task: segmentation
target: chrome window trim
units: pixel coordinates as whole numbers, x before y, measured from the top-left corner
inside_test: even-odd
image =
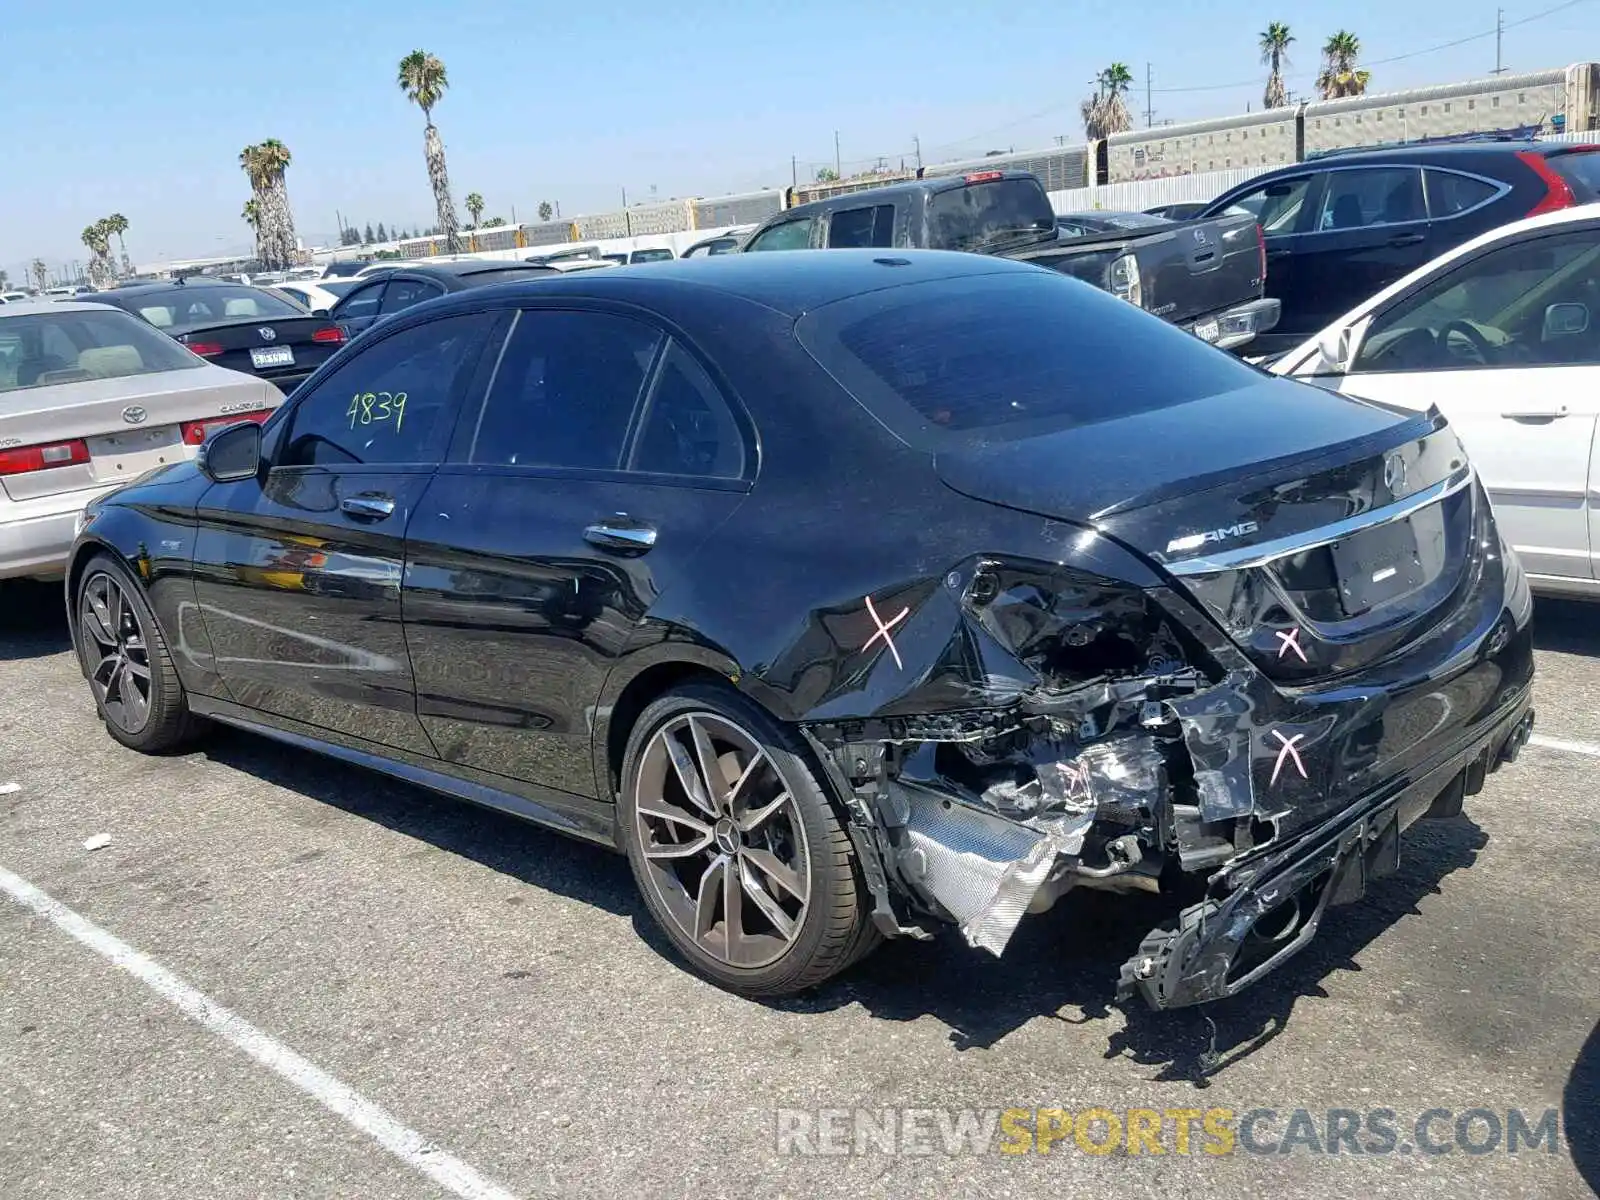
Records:
[[[1474,480],[1474,470],[1470,463],[1459,468],[1446,478],[1414,494],[1385,506],[1298,534],[1283,537],[1232,550],[1164,565],[1170,574],[1181,578],[1260,566],[1278,558],[1332,544],[1362,530],[1396,522],[1469,486]]]

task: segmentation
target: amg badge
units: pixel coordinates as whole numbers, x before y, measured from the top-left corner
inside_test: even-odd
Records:
[[[1196,549],[1208,543],[1219,543],[1229,539],[1245,536],[1257,532],[1259,527],[1256,521],[1242,521],[1230,526],[1183,536],[1169,541],[1166,550],[1167,554],[1181,553]]]

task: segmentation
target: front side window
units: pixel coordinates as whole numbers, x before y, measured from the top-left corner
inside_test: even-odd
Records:
[[[617,471],[630,421],[663,337],[655,328],[633,319],[597,312],[526,310],[521,313],[507,343],[467,451],[467,462],[492,466],[525,466]]]
[[[807,217],[772,226],[754,238],[746,248],[746,252],[805,249],[809,247],[814,218]]]
[[[885,248],[893,246],[894,209],[892,205],[879,205],[869,207],[837,211],[832,214],[829,221],[828,244],[830,248]]]
[[[375,317],[378,313],[386,282],[381,281],[370,283],[348,294],[337,306],[333,314],[337,320],[354,320]]]
[[[474,367],[485,335],[497,317],[481,312],[441,318],[368,343],[294,405],[273,466],[280,467],[429,464],[439,462],[454,423],[456,400]]]
[[[1223,215],[1247,214],[1255,219],[1267,236],[1294,233],[1299,226],[1311,177],[1301,176],[1293,178],[1277,180],[1244,193],[1229,204]]]
[[[1426,220],[1420,171],[1412,167],[1385,167],[1330,171],[1315,228],[1320,232],[1346,230]]]
[[[425,300],[434,298],[443,294],[443,288],[435,282],[408,278],[395,278],[389,280],[379,311],[383,315],[388,315],[401,311]]]
[[[1445,370],[1548,365],[1600,364],[1600,228],[1527,239],[1490,250],[1429,283],[1380,314],[1369,327],[1351,369],[1352,373]]]
[[[0,320],[0,392],[101,379],[119,378],[202,366],[204,362],[174,341],[125,312],[107,307],[99,310],[69,311],[11,316]]]

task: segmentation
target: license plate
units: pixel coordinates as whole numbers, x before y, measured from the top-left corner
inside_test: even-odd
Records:
[[[1194,334],[1205,341],[1214,343],[1219,338],[1219,323],[1215,320],[1210,320],[1194,325],[1193,330]]]
[[[1334,544],[1331,548],[1346,615],[1355,615],[1412,592],[1426,582],[1419,554],[1416,532],[1411,520],[1407,519],[1361,531],[1350,538]]]
[[[295,360],[292,348],[288,347],[252,348],[250,353],[253,366],[259,369],[271,367],[293,365]]]

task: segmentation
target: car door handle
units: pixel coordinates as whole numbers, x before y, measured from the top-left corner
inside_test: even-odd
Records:
[[[1521,421],[1552,420],[1566,417],[1569,413],[1568,407],[1563,405],[1552,409],[1505,412],[1501,414],[1503,418]]]
[[[1421,233],[1412,233],[1393,236],[1388,243],[1391,247],[1399,247],[1419,244],[1425,240],[1426,235]]]
[[[346,515],[361,520],[376,521],[386,519],[394,513],[396,505],[393,497],[377,493],[363,493],[345,498],[341,501],[341,509]]]
[[[656,544],[657,532],[653,526],[620,513],[587,526],[584,531],[585,540],[600,548],[626,553],[640,554],[652,548]]]

